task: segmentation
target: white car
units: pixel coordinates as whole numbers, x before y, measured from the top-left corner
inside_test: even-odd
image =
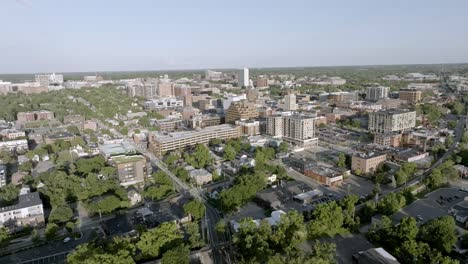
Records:
[[[66,243],[72,240],[71,239],[70,237],[66,237],[63,241],[63,243]]]

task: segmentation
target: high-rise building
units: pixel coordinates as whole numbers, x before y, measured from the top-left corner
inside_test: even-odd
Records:
[[[267,128],[267,134],[271,136],[280,138],[283,136],[284,130],[284,117],[279,115],[274,115],[276,116],[268,116],[267,119],[266,130]]]
[[[262,75],[261,75],[257,77],[256,82],[256,87],[259,88],[264,88],[268,87],[268,78],[267,78]]]
[[[289,94],[284,97],[284,110],[287,111],[295,111],[297,110],[296,95],[293,93]]]
[[[174,88],[174,84],[170,82],[159,82],[157,92],[159,96],[164,97],[170,97],[174,96],[175,93]]]
[[[249,69],[247,68],[242,68],[244,69],[240,70],[238,80],[238,86],[241,87],[249,87],[250,85],[249,73]]]
[[[368,128],[369,131],[375,133],[400,132],[412,128],[416,127],[416,112],[407,110],[399,109],[390,109],[381,111],[369,113],[369,117]]]
[[[253,119],[258,117],[258,113],[256,108],[254,104],[251,103],[246,100],[242,100],[242,101],[232,103],[228,109],[225,115],[225,119],[226,123],[229,123],[234,124],[235,122],[236,121]]]
[[[422,96],[422,92],[419,90],[411,90],[407,89],[409,90],[400,90],[399,95],[399,99],[404,100],[406,100],[409,104],[413,104],[418,102],[421,101]]]
[[[271,116],[267,117],[267,125],[266,123],[267,134],[276,137],[282,138],[286,141],[297,146],[304,147],[308,147],[317,146],[318,140],[315,135],[315,117],[299,115],[293,115],[291,116]]]
[[[376,86],[372,87],[368,87],[366,93],[366,100],[371,101],[376,101],[380,99],[383,99],[388,98],[389,91],[389,87],[379,86]]]

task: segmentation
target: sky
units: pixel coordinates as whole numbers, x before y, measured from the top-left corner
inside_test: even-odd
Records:
[[[0,73],[166,70],[222,68],[363,65],[453,63],[468,62],[468,1],[464,0],[321,0],[159,0],[0,0]]]

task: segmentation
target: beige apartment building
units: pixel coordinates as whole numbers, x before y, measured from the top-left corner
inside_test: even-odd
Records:
[[[390,109],[377,112],[373,112],[369,113],[369,118],[368,131],[375,133],[400,132],[416,127],[416,111],[403,110],[399,109]]]
[[[359,153],[354,154],[352,157],[352,161],[351,168],[354,172],[359,171],[363,174],[373,173],[377,168],[377,167],[387,160],[387,155],[385,154],[372,152],[366,153],[359,152]]]
[[[291,116],[271,116],[267,117],[266,128],[268,135],[275,137],[282,138],[289,143],[298,146],[305,147],[309,147],[314,146],[318,144],[318,140],[315,135],[315,117],[298,115],[293,115]]]
[[[224,124],[222,125],[212,126],[197,130],[171,133],[164,134],[156,132],[150,133],[150,148],[157,156],[161,156],[166,152],[200,144],[208,144],[211,139],[219,139],[223,140],[240,137],[242,134],[240,127],[234,125]]]
[[[421,101],[422,97],[422,92],[419,90],[400,90],[399,95],[399,99],[404,100],[406,100],[409,104],[413,104]]]
[[[131,156],[122,155],[118,156],[110,157],[109,163],[113,164],[116,168],[119,181],[122,186],[126,186],[133,185],[144,182],[147,173],[146,158],[141,155],[133,155]]]
[[[235,122],[236,121],[253,119],[258,117],[258,113],[256,108],[255,105],[251,103],[246,100],[240,100],[242,101],[230,103],[231,104],[227,110],[225,117],[226,124],[227,123],[234,124]]]

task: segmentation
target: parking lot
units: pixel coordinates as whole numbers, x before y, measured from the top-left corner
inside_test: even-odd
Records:
[[[68,252],[64,253],[60,253],[55,255],[49,256],[42,258],[37,259],[23,262],[20,262],[20,264],[58,264],[65,263],[66,257],[68,253]]]
[[[428,194],[422,199],[420,199],[405,207],[393,215],[392,218],[395,222],[399,222],[403,217],[414,217],[419,220],[421,224],[431,219],[437,218],[449,214],[449,210],[456,204],[463,200],[464,198],[468,196],[468,192],[459,190],[458,188],[442,188]]]

